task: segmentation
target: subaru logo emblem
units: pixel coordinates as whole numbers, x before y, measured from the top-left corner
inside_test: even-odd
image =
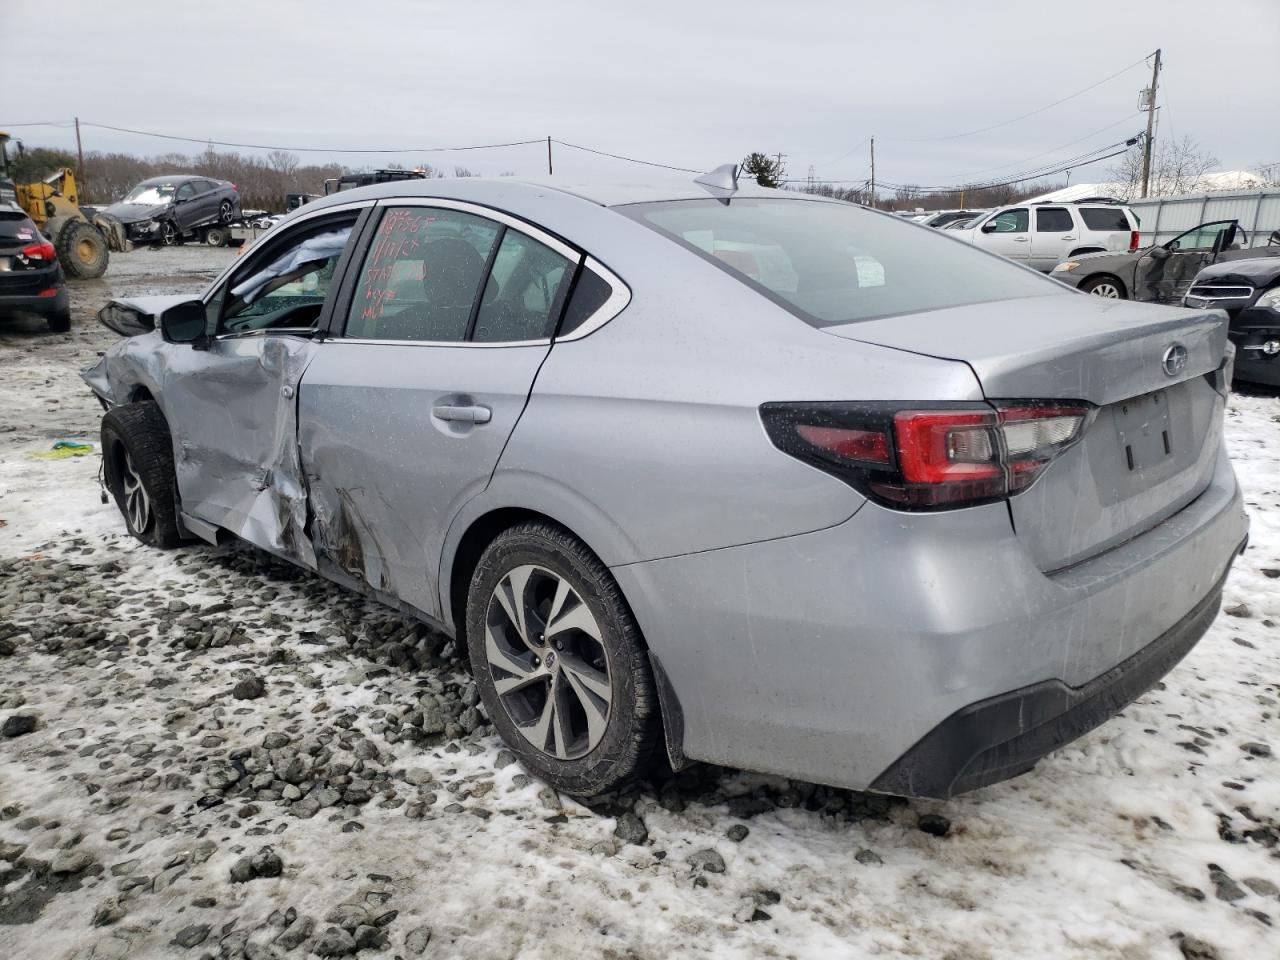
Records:
[[[1167,376],[1174,377],[1180,374],[1186,367],[1188,360],[1188,350],[1180,343],[1174,343],[1165,350],[1162,359],[1162,367]]]

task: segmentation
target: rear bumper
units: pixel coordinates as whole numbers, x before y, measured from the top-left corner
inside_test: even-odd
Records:
[[[45,297],[25,294],[19,295],[6,294],[0,289],[0,315],[9,313],[28,312],[43,315],[61,314],[69,311],[69,295],[66,286],[60,283],[55,286],[56,292],[55,296]]]
[[[876,779],[869,788],[876,792],[943,799],[1028,772],[1040,758],[1099,726],[1151,688],[1187,654],[1209,628],[1219,610],[1224,579],[1172,628],[1147,646],[1098,677],[1076,688],[1056,680],[1033,684],[963,708],[937,726]]]
[[[1193,503],[1141,535],[1078,565],[1052,574],[1042,573],[1011,527],[1006,503],[939,514],[902,514],[867,504],[849,522],[810,534],[613,568],[660,669],[662,703],[673,755],[859,789],[943,797],[1024,771],[1047,752],[1100,723],[1170,669],[1204,632],[1217,609],[1222,582],[1248,530],[1239,490],[1225,454],[1220,453],[1213,480]],[[1008,721],[1018,707],[1032,711],[1036,724],[1009,732]]]

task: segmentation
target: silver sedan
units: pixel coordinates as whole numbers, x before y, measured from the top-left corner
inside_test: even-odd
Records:
[[[1192,648],[1217,613],[1222,583],[1248,529],[1221,432],[1231,362],[1223,314],[1092,298],[948,236],[846,203],[747,186],[728,169],[695,181],[639,186],[478,179],[407,181],[354,190],[308,204],[265,235],[201,296],[113,301],[101,319],[127,336],[84,375],[103,403],[105,478],[131,532],[157,548],[233,536],[414,614],[465,642],[488,717],[525,766],[559,789],[585,795],[619,787],[663,753],[675,768],[695,759],[879,792],[945,797],[1017,774],[1140,696]]]

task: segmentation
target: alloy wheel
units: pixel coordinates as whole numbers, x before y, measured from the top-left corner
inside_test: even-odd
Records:
[[[126,516],[132,531],[137,534],[145,533],[151,521],[151,503],[140,476],[135,467],[130,454],[126,449],[123,453],[121,476],[122,491]]]
[[[177,230],[173,223],[166,220],[162,226],[162,240],[165,245],[172,245],[176,243],[178,235]]]
[[[1120,294],[1118,289],[1114,284],[1107,282],[1102,282],[1093,286],[1090,292],[1093,295],[1105,298],[1114,299],[1120,299]]]
[[[605,736],[613,700],[608,658],[599,622],[583,598],[565,578],[544,567],[526,564],[513,568],[500,579],[488,602],[485,623],[485,650],[487,663],[500,703],[517,729],[537,749],[560,760],[576,759],[591,752]]]

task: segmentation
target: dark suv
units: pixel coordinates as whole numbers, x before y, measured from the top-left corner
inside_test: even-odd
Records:
[[[1183,306],[1199,309],[1213,307],[1225,310],[1230,317],[1229,338],[1236,345],[1235,380],[1280,387],[1280,231],[1275,231],[1266,247],[1253,249],[1254,257],[1213,264],[1200,271],[1183,300]]]
[[[0,201],[0,315],[28,312],[44,316],[51,331],[64,332],[70,329],[69,295],[54,246],[39,231],[25,212],[14,204]]]

